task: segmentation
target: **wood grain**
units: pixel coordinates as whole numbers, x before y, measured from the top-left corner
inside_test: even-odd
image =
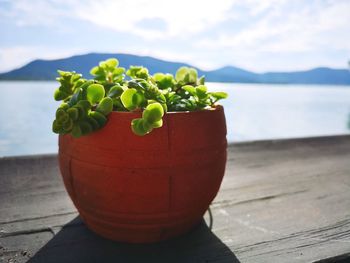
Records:
[[[56,155],[26,156],[0,159],[0,262],[345,262],[350,261],[350,135],[329,137],[243,143],[230,145],[228,149],[228,159],[226,173],[221,189],[211,207],[213,218],[213,229],[209,229],[210,222],[207,214],[203,223],[184,236],[165,242],[148,245],[132,245],[113,242],[99,237],[87,229],[81,221],[64,188],[59,173]]]

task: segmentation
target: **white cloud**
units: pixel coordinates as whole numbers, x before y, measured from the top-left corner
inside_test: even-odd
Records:
[[[303,1],[257,1],[265,3],[263,7],[254,9],[253,1],[249,1],[248,9],[250,14],[260,14],[256,17],[252,17],[252,22],[235,34],[226,31],[219,33],[217,40],[210,37],[203,38],[196,43],[198,49],[215,50],[225,50],[225,53],[230,53],[234,63],[243,65],[245,67],[261,71],[261,68],[269,70],[278,70],[303,69],[323,65],[339,67],[345,67],[347,59],[350,59],[350,29],[349,25],[350,17],[350,1],[314,1],[307,4]],[[337,52],[342,53],[344,57],[340,58],[333,56]],[[238,21],[243,18],[236,13],[235,19]],[[310,55],[318,52],[318,56]],[[282,62],[282,57],[288,60]],[[269,55],[271,59],[265,60]],[[259,10],[263,10],[262,14]],[[313,60],[309,60],[312,56]]]
[[[350,57],[350,0],[316,0],[312,1],[296,0],[291,1],[285,0],[217,0],[213,1],[179,0],[175,1],[153,0],[97,0],[53,0],[49,1],[39,0],[18,0],[7,2],[10,10],[0,11],[0,16],[4,16],[22,26],[47,26],[53,30],[62,27],[74,31],[74,25],[70,26],[65,23],[67,18],[88,22],[94,25],[91,35],[99,28],[108,29],[112,36],[116,32],[123,32],[122,36],[129,41],[117,42],[115,51],[113,44],[104,44],[96,38],[89,47],[97,47],[94,51],[121,52],[155,56],[164,59],[188,62],[200,67],[207,68],[230,64],[236,65],[259,71],[301,69],[320,65],[342,67]],[[76,44],[77,48],[73,50],[58,46],[54,49],[43,43],[42,52],[36,52],[37,48],[26,48],[22,46],[0,51],[1,61],[0,70],[9,69],[11,65],[20,65],[21,61],[26,62],[35,57],[48,58],[84,52],[84,44]],[[151,27],[144,22],[154,21]],[[131,40],[137,39],[136,44],[130,44]]]
[[[209,38],[205,38],[198,42],[198,46],[204,48],[212,48],[216,49],[220,47],[244,50],[250,50],[266,52],[306,52],[323,47],[341,49],[350,49],[350,30],[349,26],[350,16],[350,1],[339,1],[332,5],[326,5],[322,0],[313,5],[307,5],[299,3],[299,8],[293,10],[289,10],[289,3],[280,2],[278,4],[271,0],[271,10],[254,23],[251,23],[247,28],[243,28],[240,32],[234,35],[226,32],[221,34],[217,40],[213,41]],[[263,1],[265,4],[265,12],[268,1]]]
[[[33,25],[50,26],[54,25],[59,17],[66,16],[69,9],[65,10],[64,6],[57,4],[53,1],[33,0],[29,1],[23,0],[15,0],[13,1],[9,1],[10,5],[10,9],[4,9],[6,8],[0,10],[0,15],[7,18],[12,20],[19,26],[29,26]]]
[[[64,0],[60,1],[56,0],[51,1],[37,0],[30,1],[22,0],[13,1],[11,11],[3,14],[9,17],[16,19],[17,24],[22,25],[52,25],[54,21],[62,18],[62,16],[70,16],[91,22],[96,25],[121,32],[126,32],[140,36],[147,39],[158,39],[170,37],[186,37],[190,34],[201,32],[213,26],[226,19],[229,14],[228,11],[234,1],[230,0],[202,1],[180,0],[174,1],[154,0],[150,1],[146,0],[102,0],[98,1],[92,0],[84,0],[76,1]],[[140,28],[139,23],[146,19],[153,19],[155,18],[162,20],[167,26],[165,30],[157,30],[153,28]]]
[[[232,4],[231,0],[203,1],[198,1],[180,0],[174,1],[154,0],[150,1],[146,0],[121,0],[117,1],[109,0],[102,0],[98,1],[87,1],[75,11],[80,18],[84,19],[100,26],[106,27],[114,30],[132,33],[148,39],[154,39],[172,37],[187,37],[188,35],[204,31],[209,27],[217,24],[226,18],[227,12]],[[167,26],[166,30],[158,30],[141,28],[137,26],[143,19],[156,18],[162,20]]]

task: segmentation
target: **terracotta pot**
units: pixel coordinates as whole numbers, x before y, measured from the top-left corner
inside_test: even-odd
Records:
[[[65,186],[82,219],[91,230],[109,239],[133,243],[154,242],[167,239],[184,233],[199,223],[218,191],[225,171],[227,142],[226,137],[226,125],[223,107],[219,106],[215,109],[192,112],[185,112],[167,113],[163,119],[164,123],[162,128],[155,129],[149,134],[143,137],[135,136],[130,129],[131,120],[140,117],[141,113],[119,112],[111,112],[106,126],[93,134],[76,139],[69,135],[59,136],[59,163]]]

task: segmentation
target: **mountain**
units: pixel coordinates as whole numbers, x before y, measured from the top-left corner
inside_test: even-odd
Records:
[[[91,77],[89,73],[90,69],[101,61],[111,57],[117,57],[121,66],[127,68],[131,65],[142,65],[147,67],[152,74],[158,72],[168,72],[174,74],[179,66],[192,66],[184,63],[166,61],[147,56],[141,56],[126,54],[109,54],[91,53],[89,54],[81,55],[55,60],[35,60],[20,68],[4,73],[0,74],[0,80],[54,80],[57,76],[57,69],[80,72],[87,78]],[[197,68],[199,75],[205,75],[207,81],[218,82],[258,83],[275,83],[298,84],[327,84],[350,85],[350,72],[345,69],[317,68],[306,71],[288,72],[271,72],[260,74],[252,72],[239,68],[231,66],[227,66],[211,71],[205,71]]]
[[[230,66],[225,66],[227,67],[223,67],[216,70],[206,72],[205,74],[208,81],[217,82],[231,82],[250,83],[257,83],[259,74],[258,74],[248,71],[236,67]]]
[[[124,54],[104,54],[90,53],[92,54],[80,55],[67,58],[54,60],[35,60],[24,66],[6,73],[0,74],[0,79],[6,79],[11,80],[15,79],[20,80],[54,80],[57,76],[57,69],[69,71],[75,71],[81,73],[85,77],[91,77],[90,73],[90,69],[95,66],[101,61],[115,56],[119,60],[120,66],[128,68],[131,65],[144,65],[153,73],[161,71],[174,73],[177,68],[188,64],[169,62],[146,56],[140,56]]]
[[[324,67],[320,67],[306,71],[290,72],[273,72],[261,74],[259,77],[259,82],[266,83],[282,83],[305,84],[325,84],[346,85],[350,85],[350,74],[349,70],[343,69],[333,69]]]

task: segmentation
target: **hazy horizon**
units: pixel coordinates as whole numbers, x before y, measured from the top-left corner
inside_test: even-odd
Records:
[[[35,58],[32,60],[9,70],[4,71],[0,71],[0,74],[9,72],[13,70],[15,70],[27,65],[36,60],[55,61],[55,60],[66,59],[77,56],[82,56],[92,54],[122,54],[131,55],[142,56],[151,57],[156,59],[165,61],[169,62],[182,63],[189,64],[198,68],[199,69],[206,71],[215,70],[222,68],[229,67],[235,67],[255,73],[265,73],[276,72],[284,73],[293,72],[306,71],[318,68],[327,68],[341,70],[348,69],[347,67],[341,68],[332,67],[324,66],[317,66],[310,68],[301,69],[295,70],[288,70],[284,71],[280,70],[270,71],[266,71],[258,72],[253,70],[249,70],[245,68],[239,67],[233,64],[222,65],[222,66],[217,67],[208,69],[204,69],[190,63],[178,60],[169,60],[161,58],[156,56],[146,55],[139,55],[130,53],[122,52],[114,52],[116,53],[108,52],[89,52],[87,53],[75,54],[68,56],[59,58],[45,59],[39,58]]]

